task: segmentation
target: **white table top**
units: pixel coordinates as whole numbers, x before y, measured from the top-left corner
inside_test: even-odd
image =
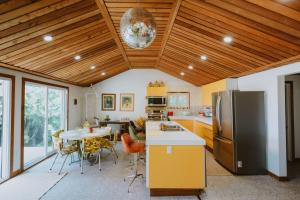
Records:
[[[168,121],[170,122],[164,121],[150,121],[146,122],[146,144],[149,145],[205,145],[206,143],[204,139],[191,132],[183,127],[177,123],[173,121]],[[184,130],[185,131],[161,131],[160,128],[160,124],[163,123],[171,125],[177,125],[181,126]]]
[[[89,133],[88,131],[90,130],[86,129],[72,130],[65,131],[65,132],[60,134],[60,138],[64,139],[65,140],[82,140],[83,138],[96,137],[100,137],[109,136],[111,133],[111,127],[104,127],[102,128],[93,128],[93,133]]]

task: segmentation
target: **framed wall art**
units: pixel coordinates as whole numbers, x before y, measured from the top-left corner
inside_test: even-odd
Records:
[[[120,111],[134,111],[134,94],[132,93],[121,93],[120,96]]]
[[[102,96],[102,111],[115,111],[116,109],[116,94],[103,93]]]

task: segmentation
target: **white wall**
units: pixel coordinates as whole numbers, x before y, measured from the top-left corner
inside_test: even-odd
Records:
[[[82,120],[81,118],[82,114],[82,107],[83,103],[82,102],[83,88],[81,87],[71,85],[59,82],[24,73],[0,67],[0,73],[8,74],[15,76],[15,109],[14,132],[14,162],[13,171],[20,169],[20,155],[21,151],[20,147],[21,143],[21,107],[22,79],[23,77],[50,83],[61,85],[69,87],[69,97],[70,101],[69,108],[69,129],[75,128],[81,124]],[[78,99],[78,104],[73,106],[73,101],[74,97]]]
[[[146,96],[146,88],[149,82],[160,81],[164,81],[170,92],[190,92],[190,98],[191,106],[199,106],[201,102],[200,101],[200,92],[198,87],[169,75],[158,70],[152,69],[134,69],[122,73],[97,84],[93,87],[96,87],[100,98],[98,109],[101,116],[109,115],[111,119],[119,119],[123,117],[135,118],[139,116],[145,116]],[[101,93],[116,93],[116,111],[101,111]],[[126,112],[120,111],[120,93],[135,93],[134,106],[134,112]]]
[[[249,91],[249,90],[258,91],[265,91],[266,114],[267,132],[267,169],[271,172],[279,176],[287,176],[286,151],[286,144],[285,121],[285,117],[284,80],[285,82],[284,76],[300,72],[300,62],[296,62],[291,64],[247,76],[242,77],[238,79],[238,86],[240,90]],[[296,123],[300,123],[298,118],[295,122]]]
[[[293,83],[293,93],[294,97],[293,101],[294,105],[294,121],[295,119],[294,128],[295,147],[295,158],[300,158],[300,125],[299,121],[300,117],[300,75],[294,75],[290,76],[286,76],[285,80],[288,81],[292,81]]]

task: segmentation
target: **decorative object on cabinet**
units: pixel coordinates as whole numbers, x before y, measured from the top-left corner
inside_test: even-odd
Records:
[[[120,96],[120,111],[134,111],[134,94],[132,93],[121,93]]]
[[[109,120],[110,122],[110,118],[109,115],[106,115],[105,119],[104,120],[108,122]]]
[[[154,19],[151,13],[147,12],[145,9],[141,8],[129,8],[123,15],[120,22],[120,33],[123,40],[129,47],[136,49],[143,49],[151,45],[151,44],[154,40],[156,36],[156,25],[154,21]]]
[[[115,111],[116,109],[116,94],[112,94],[104,93],[102,95],[102,110],[105,111]]]
[[[148,87],[165,87],[165,83],[162,81],[155,81],[154,83],[150,82],[148,83]]]

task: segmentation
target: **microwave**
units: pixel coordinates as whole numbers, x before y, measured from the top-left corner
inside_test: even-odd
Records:
[[[162,96],[148,96],[147,98],[147,102],[148,106],[167,106],[167,98]]]

